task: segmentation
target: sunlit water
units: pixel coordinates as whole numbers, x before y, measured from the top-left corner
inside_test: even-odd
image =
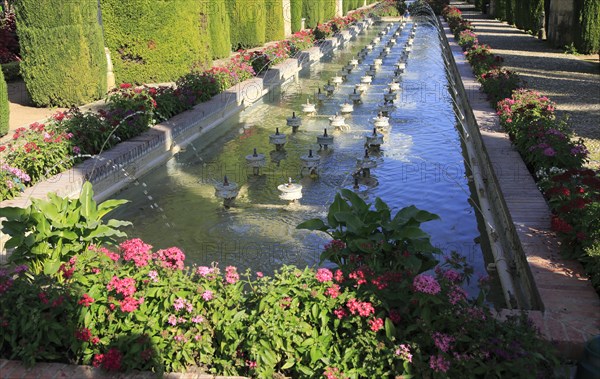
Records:
[[[409,21],[364,96],[362,104],[355,105],[353,114],[346,121],[352,130],[346,133],[334,132],[328,120],[345,100],[396,29],[398,22],[331,98],[318,106],[316,116],[301,116],[301,105],[321,87],[382,30],[382,24],[360,35],[342,51],[329,56],[321,62],[302,72],[299,83],[287,83],[278,94],[272,95],[195,141],[163,166],[156,169],[116,197],[131,200],[112,217],[130,220],[135,225],[127,234],[141,238],[158,248],[177,246],[184,250],[188,263],[229,265],[269,272],[284,264],[317,266],[323,244],[329,240],[326,235],[296,230],[296,225],[309,218],[324,217],[337,191],[342,188],[352,188],[357,159],[364,155],[365,134],[372,130],[372,118],[377,115],[377,105],[383,103],[383,94],[394,75],[394,64],[398,61],[412,25]],[[419,24],[401,85],[403,89],[395,103],[397,108],[390,116],[390,130],[377,160],[379,166],[371,171],[372,183],[362,184],[358,191],[369,203],[380,197],[395,211],[412,204],[439,215],[442,219],[424,224],[424,229],[432,235],[432,242],[446,253],[456,251],[466,256],[475,269],[475,277],[486,274],[475,209],[469,199],[473,197],[469,188],[461,144],[436,31],[433,27]],[[322,158],[318,178],[302,177],[300,157],[312,149],[317,152],[316,136],[323,133],[325,127],[336,139],[328,151],[318,151]],[[223,180],[224,174],[242,188],[235,207],[226,210],[215,196],[214,183]],[[298,206],[290,206],[278,198],[277,185],[287,182],[288,177],[303,185],[303,197]],[[256,177],[246,165],[245,156],[252,153],[253,147],[267,156],[267,164]],[[278,152],[268,141],[276,127],[289,136],[284,153]],[[296,135],[285,124],[293,110],[304,119]],[[473,282],[468,289],[475,294]]]

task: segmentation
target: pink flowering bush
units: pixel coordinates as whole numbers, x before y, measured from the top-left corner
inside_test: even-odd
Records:
[[[428,378],[453,378],[518,377],[522,372],[533,378],[550,378],[555,359],[525,319],[513,319],[503,323],[495,319],[488,308],[468,298],[461,285],[471,275],[464,259],[454,254],[432,271],[425,272],[422,264],[391,262],[376,263],[361,249],[351,250],[337,268],[302,269],[285,265],[271,276],[247,271],[241,274],[235,266],[184,266],[184,252],[176,248],[156,250],[139,239],[129,239],[114,247],[90,246],[67,260],[57,273],[34,275],[26,265],[0,268],[0,358],[23,359],[28,365],[40,360],[89,364],[115,373],[135,369],[162,372],[183,371],[192,366],[211,374],[269,377],[392,378],[401,375]],[[426,236],[418,226],[418,220],[432,219],[430,214],[409,207],[395,216],[396,233],[403,235],[402,249],[413,253],[401,256],[401,260],[429,260],[418,255],[419,246],[425,247]],[[333,242],[329,248],[340,253],[359,242],[343,235],[354,233],[346,227],[336,236],[348,243]],[[376,208],[385,214],[390,210],[379,200]],[[374,254],[374,247],[360,246],[370,254]],[[349,220],[336,211],[331,217]]]
[[[519,76],[515,72],[505,69],[495,69],[485,72],[478,77],[478,81],[481,83],[483,91],[487,94],[490,103],[494,106],[501,100],[511,96],[512,92],[518,88],[519,88],[520,80]]]

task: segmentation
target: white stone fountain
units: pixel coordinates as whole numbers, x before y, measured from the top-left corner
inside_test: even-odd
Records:
[[[331,96],[335,90],[336,88],[336,86],[330,83],[332,82],[328,81],[328,83],[324,86],[324,90],[326,91],[328,96]]]
[[[365,75],[369,77],[374,77],[376,73],[376,70],[375,65],[370,65],[369,69],[365,72]]]
[[[396,81],[393,81],[388,84],[388,86],[389,90],[394,91],[399,91],[400,89],[400,83]]]
[[[276,130],[275,134],[273,134],[269,135],[269,143],[275,145],[275,147],[277,151],[281,151],[287,141],[287,138],[285,134],[279,132],[279,128],[276,128]]]
[[[348,114],[352,113],[354,109],[353,104],[348,102],[344,102],[344,103],[340,105],[340,112],[343,114]]]
[[[372,168],[376,168],[377,164],[376,160],[375,159],[370,157],[368,149],[365,149],[365,153],[364,157],[360,158],[357,159],[357,165],[358,173],[367,178],[370,177],[370,171]]]
[[[334,137],[329,135],[328,135],[326,127],[324,130],[324,134],[320,136],[317,136],[317,143],[319,144],[320,148],[322,148],[326,150],[328,149],[328,146],[333,144]]]
[[[365,146],[371,149],[375,150],[379,150],[384,141],[383,142],[384,137],[383,134],[377,133],[377,129],[373,127],[373,132],[365,135],[366,139],[366,141]]]
[[[391,51],[391,47],[387,46],[385,47],[384,47],[383,51],[387,54],[389,54]]]
[[[302,198],[302,185],[294,183],[292,183],[292,178],[288,178],[288,183],[279,185],[277,188],[281,193],[279,196],[280,199],[293,203],[297,202],[298,200]]]
[[[349,99],[355,103],[359,103],[361,100],[362,93],[359,91],[357,91],[357,88],[354,88],[353,93],[350,93],[349,95]]]
[[[349,61],[349,65],[351,65],[355,67],[359,64],[358,60],[356,59],[352,59]]]
[[[373,122],[375,127],[378,128],[385,128],[389,127],[389,118],[387,117],[385,117],[380,113],[378,116],[373,118]]]
[[[388,117],[389,115],[395,108],[393,104],[393,103],[388,102],[384,102],[384,103],[379,105],[378,108],[378,112],[379,112],[384,116]]]
[[[261,167],[265,167],[266,165],[266,159],[264,154],[261,154],[257,153],[257,149],[255,147],[252,154],[246,156],[246,161],[249,167],[253,168],[253,175],[259,175],[260,169]]]
[[[239,193],[239,188],[237,184],[233,182],[229,182],[227,176],[224,176],[223,183],[217,183],[214,185],[215,191],[215,196],[223,200],[223,205],[225,208],[229,208],[233,205],[235,200]]]
[[[336,112],[337,113],[333,116],[329,118],[330,127],[331,126],[332,126],[336,128],[340,128],[345,126],[345,117],[344,117]]]
[[[293,112],[292,117],[288,118],[287,119],[287,126],[291,126],[292,128],[293,133],[295,133],[301,125],[302,123],[302,119],[299,117],[297,117],[295,112]]]
[[[337,75],[331,78],[331,82],[336,86],[337,86],[343,83],[343,78],[341,76]]]
[[[326,100],[328,98],[326,94],[324,93],[322,93],[321,88],[318,88],[318,93],[316,95],[316,99],[321,102]]]
[[[306,114],[312,114],[316,112],[316,108],[315,104],[310,103],[309,99],[308,98],[306,103],[302,105],[302,111]]]
[[[368,84],[362,83],[357,83],[359,84],[355,84],[355,89],[362,94],[363,93],[368,89]]]
[[[366,44],[366,49],[369,51],[373,50],[374,46],[372,44],[368,44],[367,46]]]
[[[310,175],[317,175],[317,171],[320,164],[320,156],[313,154],[313,150],[309,148],[309,153],[300,157],[301,162],[302,160],[301,176],[306,169]]]
[[[373,64],[376,70],[377,70],[382,66],[383,62],[384,61],[380,58],[376,58],[375,60],[374,58]]]
[[[384,93],[384,101],[389,102],[393,102],[396,98],[396,93],[390,89],[389,89],[387,93]]]
[[[375,37],[372,41],[371,43],[374,45],[378,44],[379,42],[380,44],[381,38],[379,37]]]

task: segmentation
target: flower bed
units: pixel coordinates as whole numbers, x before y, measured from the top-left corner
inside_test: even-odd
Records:
[[[70,226],[48,211],[49,224],[62,227],[60,235],[46,236],[9,208],[0,209],[0,214],[10,219],[4,231],[9,233],[17,249],[28,244],[15,229],[31,231],[57,248],[70,233],[92,236],[76,251],[61,254],[58,264],[48,264],[54,258],[37,253],[35,264],[27,254],[10,256],[14,265],[0,269],[0,357],[22,360],[29,365],[41,360],[89,364],[112,372],[132,370],[179,371],[195,366],[208,373],[260,377],[391,378],[395,377],[444,378],[524,377],[550,378],[557,361],[548,346],[540,340],[526,318],[513,318],[500,323],[484,303],[486,279],[480,281],[484,290],[478,299],[469,299],[460,285],[472,272],[463,259],[453,254],[438,265],[438,250],[431,245],[428,235],[420,228],[421,223],[436,220],[437,216],[412,206],[393,213],[379,198],[373,208],[350,190],[343,190],[331,205],[326,222],[317,219],[304,222],[299,228],[324,231],[334,238],[326,245],[321,258],[337,262],[336,268],[300,269],[286,265],[272,275],[255,272],[240,273],[235,267],[184,266],[184,253],[175,247],[156,250],[137,238],[126,240],[117,245],[101,245],[101,239],[79,229],[80,222],[72,218]],[[83,217],[87,210],[104,209],[93,202],[90,184],[77,200],[35,201],[41,209],[68,202],[73,213]],[[117,229],[117,220],[88,224],[106,232]]]
[[[499,67],[503,58],[494,56],[489,47],[478,43],[476,34],[470,31],[461,31],[458,37],[458,43],[462,46],[475,74],[497,111],[501,125],[508,134],[536,180],[553,213],[551,226],[561,239],[561,249],[566,256],[580,260],[589,276],[596,290],[600,292],[600,170],[583,169],[589,153],[581,139],[575,139],[573,133],[566,119],[558,119],[555,114],[556,105],[548,98],[537,92],[519,87],[518,76],[514,73]],[[451,7],[445,7],[444,14],[453,32],[461,23],[462,15],[458,9]]]

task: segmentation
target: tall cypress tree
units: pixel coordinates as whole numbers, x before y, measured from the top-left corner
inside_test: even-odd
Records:
[[[584,0],[579,14],[579,19],[581,27],[581,32],[578,41],[578,48],[580,52],[589,54],[596,53],[600,53],[600,3],[596,0]]]
[[[265,41],[276,41],[281,40],[285,38],[284,26],[283,11],[283,4],[282,0],[265,0],[266,12],[266,20]]]
[[[231,54],[230,24],[228,8],[225,0],[211,0],[208,4],[208,24],[210,32],[210,40],[211,54],[213,59],[217,59],[227,57]]]
[[[265,0],[227,0],[230,14],[230,28],[232,49],[237,50],[241,48],[249,48],[259,46],[265,43],[266,19]]]
[[[80,105],[100,98],[105,95],[107,87],[106,73],[107,65],[101,26],[98,21],[97,0],[71,0],[58,4],[53,0],[21,0],[15,3],[17,26],[22,58],[20,69],[28,91],[34,103],[40,106],[65,106]]]
[[[290,0],[291,14],[291,28],[294,33],[301,30],[301,23],[303,8],[303,0]],[[308,0],[306,1],[312,1]]]
[[[0,136],[7,134],[9,129],[9,104],[8,99],[7,86],[2,70],[0,70]]]

